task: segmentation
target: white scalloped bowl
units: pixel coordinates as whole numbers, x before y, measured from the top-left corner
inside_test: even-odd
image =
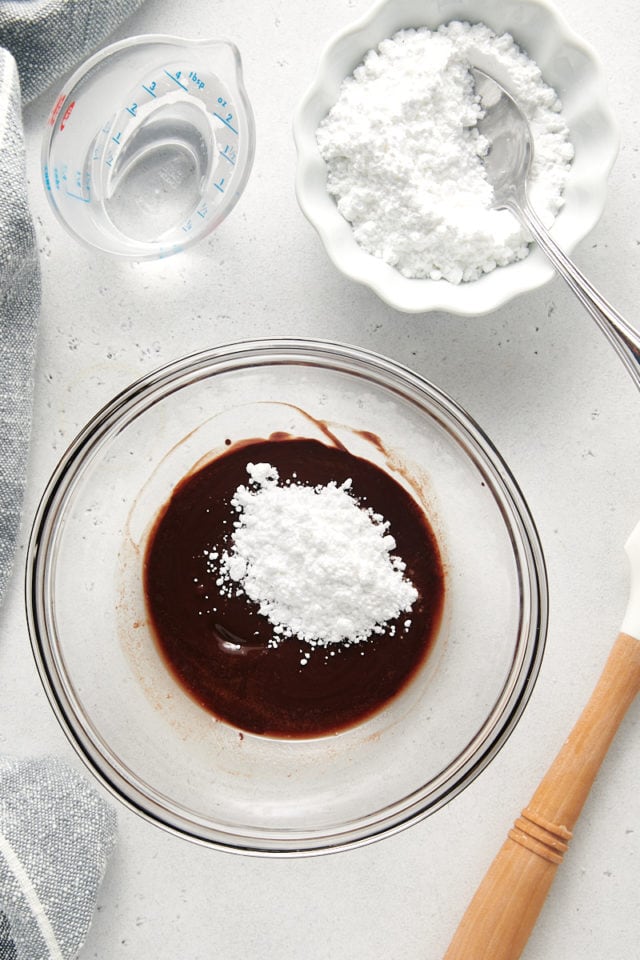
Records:
[[[350,224],[342,217],[326,187],[326,166],[316,143],[316,129],[336,101],[342,80],[351,74],[367,52],[402,28],[426,26],[432,30],[452,20],[484,23],[498,33],[510,33],[521,48],[540,66],[544,79],[559,93],[576,155],[565,192],[565,204],[550,230],[557,243],[568,253],[594,228],[604,208],[607,180],[618,150],[617,127],[606,102],[603,72],[594,51],[573,33],[559,13],[546,0],[381,0],[370,12],[335,37],[323,52],[316,77],[295,113],[293,129],[297,153],[296,194],[302,211],[316,229],[333,263],[343,274],[371,288],[381,299],[398,310],[409,312],[444,310],[459,314],[482,314],[497,308],[514,297],[543,285],[555,275],[543,252],[534,247],[525,260],[501,267],[473,282],[454,285],[444,280],[408,279],[392,267],[364,251],[354,240]]]

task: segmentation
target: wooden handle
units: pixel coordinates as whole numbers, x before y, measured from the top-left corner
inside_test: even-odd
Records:
[[[622,632],[616,640],[596,687],[580,717],[536,791],[529,805],[518,819],[485,876],[468,907],[443,960],[517,960],[523,951],[572,835],[572,831],[605,755],[627,710],[640,688],[640,641]]]

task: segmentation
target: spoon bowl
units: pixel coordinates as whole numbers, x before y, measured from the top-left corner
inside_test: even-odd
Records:
[[[490,148],[485,160],[485,170],[494,192],[494,204],[496,208],[513,208],[514,203],[522,203],[526,198],[526,185],[530,174],[533,156],[533,142],[528,122],[516,102],[498,82],[478,68],[471,67],[476,92],[485,112],[479,124],[480,133],[490,142]]]
[[[471,71],[484,116],[479,122],[478,130],[489,141],[489,149],[485,159],[485,171],[494,192],[494,206],[498,209],[507,209],[515,214],[599,326],[619,355],[636,384],[640,387],[640,335],[599,293],[555,242],[529,202],[527,187],[533,156],[533,144],[528,121],[511,95],[493,78],[477,67],[472,67]]]

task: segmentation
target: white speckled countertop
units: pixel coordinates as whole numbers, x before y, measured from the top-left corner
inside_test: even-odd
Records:
[[[43,266],[43,300],[36,377],[35,421],[23,533],[17,567],[2,614],[0,653],[0,750],[20,754],[54,752],[81,768],[50,710],[31,658],[23,610],[22,568],[30,521],[43,486],[64,448],[88,418],[119,389],[160,364],[195,350],[241,338],[297,335],[350,341],[403,362],[443,387],[478,420],[509,462],[536,518],[548,562],[551,608],[548,645],[540,676],[525,714],[505,748],[470,788],[439,812],[401,834],[353,852],[312,859],[272,861],[213,852],[169,836],[119,806],[120,840],[99,897],[98,909],[80,960],[207,960],[373,959],[418,960],[441,958],[473,889],[576,718],[596,679],[625,611],[628,577],[622,544],[640,515],[639,396],[613,352],[559,279],[483,318],[398,314],[336,272],[295,202],[291,114],[315,71],[320,50],[333,33],[366,10],[369,0],[326,0],[320,2],[149,0],[116,36],[156,32],[198,37],[225,36],[239,44],[258,129],[257,163],[242,202],[218,232],[187,254],[152,264],[121,263],[85,250],[65,235],[46,203],[39,179],[40,138],[55,90],[25,109],[30,187]],[[640,927],[640,797],[638,773],[640,702],[631,709],[595,784],[548,902],[524,955],[531,960],[628,960],[637,956]],[[574,256],[587,275],[636,325],[640,320],[640,118],[638,104],[640,30],[634,0],[557,0],[568,22],[600,53],[622,138],[604,217]]]

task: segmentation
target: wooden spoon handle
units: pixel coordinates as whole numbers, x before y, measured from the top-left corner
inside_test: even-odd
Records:
[[[572,831],[605,755],[626,712],[640,688],[640,641],[622,632],[615,642],[596,687],[580,717],[536,791],[529,805],[517,820],[471,901],[443,960],[517,960],[521,955],[572,835]]]

